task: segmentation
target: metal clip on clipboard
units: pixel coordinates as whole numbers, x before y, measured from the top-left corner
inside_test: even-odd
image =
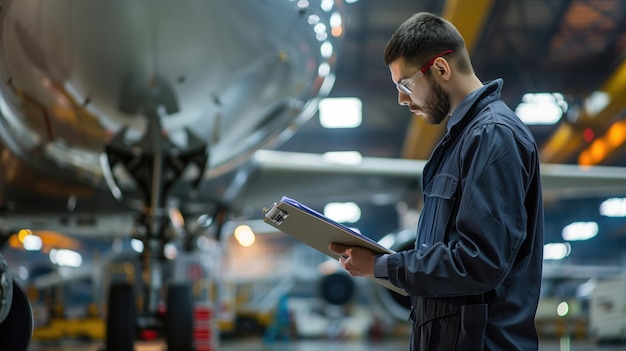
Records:
[[[269,208],[271,209],[264,208],[263,210],[266,214],[265,216],[277,225],[281,225],[283,222],[289,215],[286,211],[282,210],[277,207],[277,203],[275,203]]]

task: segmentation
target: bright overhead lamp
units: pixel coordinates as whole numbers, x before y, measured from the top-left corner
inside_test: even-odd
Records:
[[[23,243],[24,249],[27,251],[39,251],[42,249],[43,245],[42,239],[38,236],[33,234],[34,235],[29,235],[24,238]]]
[[[626,198],[609,198],[601,203],[599,211],[602,216],[611,217],[626,217]]]
[[[337,222],[342,223],[355,223],[359,221],[361,217],[361,209],[356,203],[352,202],[335,202],[333,203],[328,203],[324,208],[324,215],[329,218]]]
[[[566,301],[562,301],[564,302],[559,303],[557,307],[557,315],[560,317],[564,317],[568,315],[570,311],[569,305]]]
[[[515,112],[526,125],[554,125],[560,120],[564,113],[568,109],[568,105],[563,95],[559,93],[525,93],[522,98],[522,102],[516,107]]]
[[[564,240],[569,241],[581,241],[588,240],[596,236],[599,230],[598,224],[592,220],[587,222],[574,222],[564,227],[562,231],[562,236]]]
[[[65,249],[51,249],[49,254],[49,258],[52,263],[60,266],[77,268],[82,265],[82,255],[76,251]]]
[[[240,245],[245,247],[249,247],[253,245],[255,241],[255,235],[253,231],[250,226],[246,225],[240,225],[235,228],[234,232],[234,236],[237,241]]]
[[[342,98],[326,98],[321,100],[319,104],[319,119],[322,126],[326,128],[356,128],[362,123],[362,103],[360,99],[355,97],[344,97]]]
[[[569,243],[549,243],[544,245],[543,256],[543,260],[561,260],[568,256],[571,252],[571,247]]]
[[[327,152],[322,155],[322,157],[326,162],[331,163],[347,165],[356,165],[362,163],[362,154],[357,151],[335,151],[333,152]]]
[[[320,4],[321,9],[326,12],[327,12],[331,11],[334,5],[334,1],[332,0],[322,0]]]
[[[600,112],[610,103],[611,99],[609,94],[605,92],[599,91],[595,91],[586,98],[584,102],[584,107],[587,114],[591,116],[595,116]]]
[[[320,53],[323,58],[327,58],[326,59],[331,57],[333,53],[333,48],[332,43],[328,42],[330,41],[326,41],[322,43],[320,47]]]

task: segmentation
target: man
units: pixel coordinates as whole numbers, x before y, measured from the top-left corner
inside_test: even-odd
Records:
[[[387,255],[376,255],[366,249],[332,244],[329,249],[342,255],[341,264],[353,276],[373,276],[387,279],[395,285],[402,288],[411,296],[412,306],[410,317],[413,323],[411,350],[538,350],[538,340],[534,320],[540,292],[543,244],[543,209],[537,146],[529,130],[499,97],[503,83],[500,79],[483,84],[474,73],[462,36],[451,23],[431,13],[418,13],[403,23],[392,36],[385,51],[384,59],[399,92],[398,101],[431,124],[447,123],[447,131],[433,152],[424,170],[422,180],[424,204],[419,221],[414,249]]]

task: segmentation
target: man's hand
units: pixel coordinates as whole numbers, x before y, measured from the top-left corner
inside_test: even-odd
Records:
[[[374,277],[374,263],[376,254],[367,249],[359,247],[353,247],[337,244],[330,244],[328,249],[340,255],[339,261],[342,267],[352,276]]]

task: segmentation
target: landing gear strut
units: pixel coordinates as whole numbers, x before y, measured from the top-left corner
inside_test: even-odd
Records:
[[[108,159],[109,174],[113,174],[112,169],[117,165],[124,166],[135,182],[143,196],[144,204],[139,223],[144,248],[141,257],[142,297],[140,306],[135,307],[136,300],[133,286],[128,283],[112,284],[109,294],[106,347],[110,351],[132,351],[136,329],[151,329],[164,330],[169,350],[189,351],[193,349],[192,320],[192,302],[191,289],[186,286],[171,286],[168,290],[166,322],[157,316],[158,305],[161,289],[164,284],[163,271],[165,260],[163,249],[170,239],[165,235],[169,220],[167,215],[166,200],[169,192],[188,166],[194,163],[200,170],[199,175],[193,182],[194,187],[198,185],[208,161],[207,145],[187,130],[188,147],[184,150],[175,145],[162,133],[161,118],[156,107],[147,109],[143,106],[142,110],[148,119],[148,129],[143,138],[132,145],[125,143],[125,130],[120,131],[107,146],[105,151]],[[163,104],[171,107],[171,97],[165,95]],[[147,106],[158,105],[149,99]],[[176,110],[178,106],[173,106],[171,110]]]

